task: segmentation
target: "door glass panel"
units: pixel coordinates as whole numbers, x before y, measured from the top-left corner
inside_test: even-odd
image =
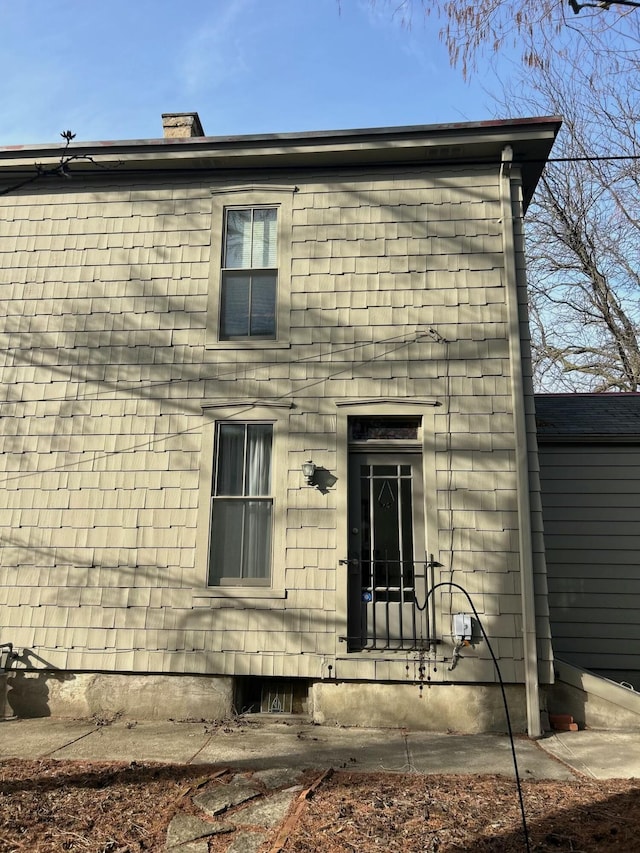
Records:
[[[361,548],[360,555],[363,574],[363,587],[369,587],[377,600],[400,601],[413,594],[413,516],[411,466],[383,465],[360,465],[361,510],[360,527]]]
[[[374,465],[371,475],[375,477],[393,477],[397,475],[397,466],[393,465]]]
[[[410,479],[401,479],[401,493],[403,507],[408,508],[403,514],[401,520],[401,529],[402,551],[400,571],[402,570],[405,600],[413,600],[415,585],[415,571],[413,558],[414,548],[412,514],[412,484]]]
[[[347,588],[348,594],[348,647],[350,651],[365,649],[421,649],[428,634],[426,614],[415,605],[425,600],[425,555],[416,550],[424,547],[422,472],[422,458],[419,454],[372,452],[352,452],[350,467],[350,508],[349,525],[350,539]]]

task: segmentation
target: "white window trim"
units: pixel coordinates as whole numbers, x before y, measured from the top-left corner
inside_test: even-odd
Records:
[[[212,249],[210,266],[207,322],[205,344],[207,349],[267,349],[288,347],[290,339],[290,310],[292,243],[292,198],[298,187],[292,186],[260,185],[245,185],[211,189],[213,199],[212,220]],[[243,338],[230,340],[220,340],[220,318],[225,209],[244,207],[271,207],[277,209],[277,279],[276,302],[276,339]]]
[[[205,422],[202,439],[199,492],[198,527],[196,537],[196,567],[198,576],[195,585],[199,588],[199,597],[222,598],[286,598],[285,580],[286,508],[287,465],[286,454],[288,411],[292,405],[289,401],[228,401],[205,401],[202,405]],[[273,501],[271,571],[271,579],[266,583],[260,580],[255,584],[246,580],[240,583],[208,586],[208,569],[211,520],[211,491],[213,479],[215,434],[217,423],[234,421],[244,423],[271,423],[273,427],[272,454],[272,495]]]

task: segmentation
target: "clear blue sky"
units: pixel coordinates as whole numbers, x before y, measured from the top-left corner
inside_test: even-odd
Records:
[[[60,131],[70,128],[80,140],[151,138],[162,136],[161,112],[198,111],[207,135],[280,132],[483,120],[494,116],[494,108],[479,76],[465,84],[459,71],[450,69],[446,52],[438,40],[437,22],[417,20],[408,31],[392,14],[393,4],[363,0],[0,0],[0,145],[31,144],[58,141]]]

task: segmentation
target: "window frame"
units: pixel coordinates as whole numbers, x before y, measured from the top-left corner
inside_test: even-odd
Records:
[[[205,401],[201,404],[205,421],[202,439],[199,492],[198,527],[196,535],[196,574],[193,579],[193,585],[201,589],[204,596],[211,598],[286,598],[285,579],[285,532],[287,481],[286,439],[289,409],[293,408],[291,401],[229,400]],[[222,585],[210,585],[209,580],[210,543],[212,516],[212,500],[217,427],[220,423],[272,424],[271,468],[272,529],[271,534],[271,574],[269,579],[239,579],[227,578]]]
[[[290,308],[292,241],[292,201],[297,186],[251,186],[212,188],[213,201],[212,214],[212,245],[210,266],[207,320],[205,343],[206,348],[225,349],[263,349],[288,347],[290,338]],[[226,339],[221,336],[223,278],[227,268],[223,266],[226,238],[226,211],[234,209],[261,209],[276,209],[277,227],[276,256],[275,337],[246,336]]]
[[[210,538],[213,528],[216,503],[231,502],[245,507],[251,501],[258,502],[269,506],[269,532],[267,553],[262,555],[268,569],[267,575],[252,577],[231,574],[227,575],[212,571],[213,557],[210,543],[207,581],[209,586],[243,586],[247,585],[270,586],[272,569],[273,553],[272,543],[274,522],[273,501],[273,423],[253,420],[245,421],[238,420],[232,421],[217,421],[215,429],[214,452],[210,501],[211,505],[211,523]],[[232,424],[244,427],[242,454],[241,494],[218,492],[222,465],[221,461],[222,429]],[[269,476],[268,493],[251,494],[247,492],[246,471],[249,459],[249,429],[254,426],[270,426],[269,445]],[[241,537],[243,546],[246,545],[246,530],[244,526]],[[243,553],[245,548],[241,546],[241,572],[244,567]],[[212,580],[215,574],[218,580]],[[245,517],[243,512],[243,526]]]

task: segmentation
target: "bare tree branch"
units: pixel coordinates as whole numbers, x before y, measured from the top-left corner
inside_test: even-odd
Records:
[[[446,45],[452,65],[460,67],[465,77],[478,69],[479,60],[501,52],[506,48],[520,48],[523,65],[533,68],[544,66],[555,53],[562,52],[567,39],[578,41],[591,52],[598,53],[607,50],[611,37],[617,38],[627,16],[635,15],[640,3],[629,0],[606,2],[580,3],[575,0],[480,0],[473,2],[458,0],[370,0],[371,4],[385,6],[393,17],[399,18],[404,25],[411,26],[428,18],[434,18],[438,21],[440,38]]]
[[[597,76],[582,70],[579,56],[565,56],[525,74],[533,92],[523,106],[537,112],[562,112],[567,117],[555,150],[566,162],[548,164],[529,212],[528,256],[532,325],[532,344],[537,385],[544,389],[637,391],[640,387],[640,220],[637,213],[640,208],[640,137],[639,60],[613,56]],[[630,158],[608,159],[607,153],[628,151]],[[506,92],[502,99],[505,106],[513,100]],[[523,79],[512,82],[522,91]],[[578,163],[573,159],[587,156]]]

